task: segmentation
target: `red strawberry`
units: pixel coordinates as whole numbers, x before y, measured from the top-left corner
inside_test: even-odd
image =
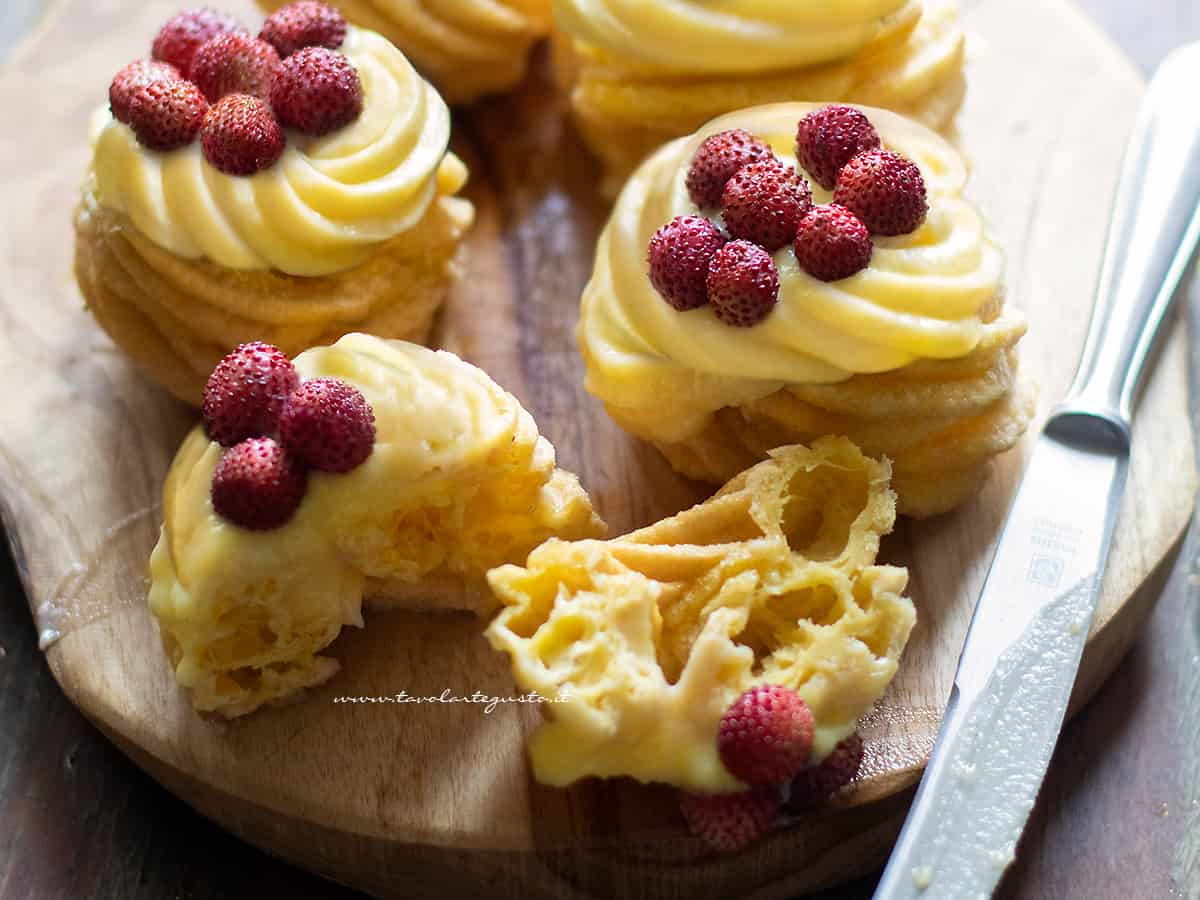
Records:
[[[271,437],[249,438],[225,451],[214,472],[211,488],[211,499],[215,512],[234,524],[252,530],[268,530],[280,527],[293,516],[306,492],[307,474],[303,466]]]
[[[696,308],[708,301],[706,283],[710,262],[725,242],[724,235],[706,218],[695,216],[680,216],[663,226],[652,236],[648,250],[649,274],[652,284],[670,305],[681,311]]]
[[[797,132],[797,158],[801,166],[825,189],[832,190],[837,182],[838,173],[847,162],[858,153],[882,146],[880,136],[866,115],[854,108],[841,105],[831,105],[810,113],[800,120]]]
[[[744,848],[766,833],[779,810],[780,803],[776,791],[757,789],[750,792],[718,795],[703,795],[680,792],[680,808],[690,831],[714,849],[723,852],[735,852]]]
[[[128,64],[117,73],[110,85],[109,93],[110,107],[113,115],[117,120],[128,124],[130,120],[130,106],[133,94],[142,87],[156,81],[176,79],[182,79],[181,73],[169,63],[144,60],[138,60]]]
[[[362,88],[357,70],[344,55],[324,47],[305,47],[284,60],[271,92],[270,100],[276,114],[284,125],[309,135],[318,136],[333,132],[355,120],[362,110]]]
[[[721,760],[732,775],[747,784],[759,786],[779,785],[789,782],[807,764],[812,748],[814,732],[814,719],[805,701],[791,688],[765,683],[745,691],[729,708],[721,719],[717,741]]]
[[[919,168],[913,162],[893,152],[881,150],[871,150],[857,155],[846,164],[839,175],[833,201],[853,212],[874,235],[900,235],[913,232],[924,222],[928,208],[925,182]]]
[[[211,108],[205,116],[201,132],[201,144],[206,159],[221,172],[236,176],[247,176],[270,167],[280,158],[285,146],[285,138],[282,130],[266,103],[257,97],[234,92],[225,96]]]
[[[168,151],[190,144],[199,130],[208,106],[204,96],[194,84],[181,78],[152,81],[136,90],[130,100],[128,110],[128,123],[143,146],[155,151]]]
[[[259,36],[263,40],[273,45],[281,57],[285,58],[306,46],[322,46],[334,50],[343,44],[347,30],[347,24],[341,13],[325,4],[314,0],[301,0],[278,10],[266,19]]]
[[[859,770],[863,756],[863,741],[856,732],[838,744],[829,756],[819,764],[802,770],[792,782],[788,804],[789,809],[798,811],[815,808],[825,803],[838,791],[853,780]]]
[[[198,49],[193,59],[190,78],[202,91],[211,104],[228,94],[241,93],[267,99],[275,76],[281,64],[279,56],[273,46],[244,33],[224,33],[209,40]]]
[[[703,142],[693,158],[685,181],[692,201],[700,208],[719,206],[725,185],[735,173],[749,163],[772,159],[773,155],[768,146],[745,130],[735,129],[712,135]]]
[[[202,416],[209,438],[228,447],[245,439],[275,433],[286,398],[297,386],[299,378],[291,362],[281,350],[263,342],[251,342],[239,346],[218,363],[208,380],[203,397]]]
[[[773,252],[794,240],[799,222],[812,206],[812,195],[808,182],[793,168],[773,158],[744,166],[732,176],[725,186],[722,197],[722,213],[726,227],[733,237],[752,241]]]
[[[780,284],[778,272],[772,256],[761,247],[748,241],[736,240],[728,243],[718,251],[711,261],[706,283],[707,297],[717,318],[726,324],[738,327],[748,327],[758,324],[771,312],[777,302]]]
[[[160,30],[154,41],[152,51],[153,59],[171,63],[184,75],[190,75],[190,69],[195,52],[207,41],[219,34],[233,32],[245,32],[244,28],[233,17],[205,8],[194,8],[178,14],[168,21]]]
[[[361,392],[345,382],[335,378],[318,378],[303,382],[291,395],[284,406],[279,425],[281,440],[290,451],[313,469],[333,473],[348,472],[364,462],[373,450],[376,433],[373,411]]]
[[[868,266],[873,254],[873,245],[869,231],[853,213],[835,204],[815,206],[801,221],[793,246],[795,255],[801,268],[813,277],[826,282],[847,278]]]

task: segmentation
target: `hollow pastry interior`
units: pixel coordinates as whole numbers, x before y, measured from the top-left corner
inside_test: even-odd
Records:
[[[163,485],[164,526],[151,558],[150,608],[156,617],[173,671],[198,710],[235,718],[329,679],[339,664],[321,653],[346,625],[362,626],[363,600],[382,608],[488,611],[495,605],[484,579],[488,568],[521,559],[548,537],[580,538],[600,536],[604,528],[576,477],[556,467],[554,450],[519,403],[478,369],[445,352],[353,333],[331,346],[308,350],[294,360],[302,378],[337,377],[361,391],[375,413],[376,441],[369,459],[350,473],[337,475],[310,471],[307,494],[290,522],[271,531],[249,531],[225,522],[213,509],[209,486],[223,450],[197,427],[182,444]]]
[[[904,594],[907,570],[875,564],[881,536],[891,530],[896,512],[887,463],[869,459],[845,438],[823,438],[812,445],[778,448],[768,459],[735,478],[710,500],[664,521],[612,540],[549,541],[534,551],[524,566],[506,565],[489,573],[490,584],[505,606],[485,633],[495,648],[510,655],[518,685],[553,701],[542,706],[548,718],[531,737],[529,748],[535,777],[557,787],[591,776],[625,776],[709,793],[744,790],[719,760],[716,738],[720,719],[732,701],[753,684],[772,683],[794,688],[812,709],[816,726],[813,760],[820,760],[848,735],[890,683],[915,620],[914,607]]]

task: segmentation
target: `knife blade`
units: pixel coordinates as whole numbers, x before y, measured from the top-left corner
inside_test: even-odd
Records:
[[[1092,319],[1076,379],[1038,436],[975,609],[935,747],[904,826],[876,892],[874,900],[964,900],[990,897],[1011,861],[1058,739],[1094,611],[1128,473],[1133,405],[1146,363],[1200,238],[1200,106],[1193,97],[1200,80],[1200,43],[1175,50],[1161,65],[1148,90],[1123,164]]]

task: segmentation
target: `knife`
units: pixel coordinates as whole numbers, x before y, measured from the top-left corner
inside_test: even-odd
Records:
[[[1011,861],[1057,742],[1093,615],[1128,472],[1132,411],[1142,372],[1200,236],[1200,44],[1191,44],[1168,55],[1150,84],[1123,164],[1091,324],[1077,374],[1065,400],[1051,414],[1039,436],[1000,539],[970,625],[935,748],[902,831],[874,896],[875,900],[971,900],[990,897]]]

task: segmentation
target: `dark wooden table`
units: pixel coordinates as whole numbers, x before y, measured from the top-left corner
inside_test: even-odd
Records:
[[[0,854],[0,900],[234,900],[292,896],[308,900],[349,900],[363,897],[289,867],[233,839],[163,791],[97,733],[63,697],[44,663],[15,566],[5,549],[0,556]],[[1090,706],[1066,729],[1015,866],[1001,891],[1001,897],[1057,900],[1120,898],[1200,900],[1200,558],[1200,533],[1194,526],[1169,584],[1143,637]],[[1174,45],[1200,38],[1200,4],[1195,0],[1079,0],[1146,73]],[[31,23],[31,0],[5,0],[0,15],[0,54],[12,43],[14,28]],[[869,898],[873,879],[824,894],[824,900]],[[1189,308],[1195,326],[1200,323],[1200,287],[1193,287]],[[1193,350],[1193,385],[1200,370],[1200,348]]]

